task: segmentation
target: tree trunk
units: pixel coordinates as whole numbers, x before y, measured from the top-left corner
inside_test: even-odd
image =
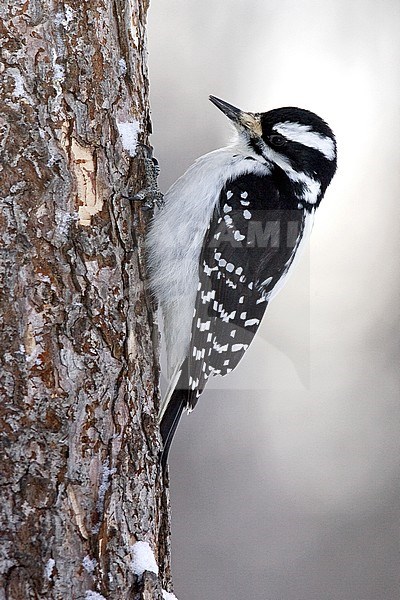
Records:
[[[144,236],[149,215],[123,197],[145,187],[143,163],[135,140],[146,144],[150,128],[145,41],[147,0],[68,0],[5,0],[0,8],[2,48],[0,103],[2,203],[0,216],[1,254],[1,414],[0,423],[3,454],[1,480],[2,541],[0,598],[95,599],[162,598],[161,585],[170,582],[168,492],[163,483],[159,465],[160,442],[156,420],[158,405],[158,336],[153,307],[145,287]],[[161,575],[134,566],[135,542],[149,542]]]

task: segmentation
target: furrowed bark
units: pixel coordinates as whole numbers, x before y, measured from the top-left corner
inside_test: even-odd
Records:
[[[0,427],[2,448],[1,487],[2,538],[0,599],[21,600],[27,598],[95,598],[94,592],[108,599],[162,598],[161,587],[169,583],[169,508],[159,463],[160,443],[156,418],[158,403],[158,336],[153,307],[145,286],[144,239],[149,214],[122,197],[145,187],[140,145],[134,155],[135,129],[140,143],[147,143],[150,127],[145,39],[147,0],[68,0],[8,0],[0,7],[2,48],[0,100],[1,200],[0,225],[1,247],[0,383],[1,405]],[[149,542],[161,573],[139,577],[132,570],[132,547],[138,539]]]

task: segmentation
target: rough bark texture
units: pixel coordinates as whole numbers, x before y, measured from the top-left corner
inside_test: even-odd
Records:
[[[0,598],[19,600],[27,598],[78,599],[97,597],[93,591],[108,599],[161,598],[161,584],[169,581],[169,538],[168,499],[159,468],[160,445],[155,417],[158,403],[158,334],[153,319],[153,307],[146,292],[143,243],[148,215],[121,196],[144,187],[143,160],[129,156],[117,124],[139,122],[139,142],[146,142],[150,128],[145,42],[146,0],[5,0],[0,8],[2,48],[0,101],[1,195],[0,231],[1,325],[0,429],[3,454],[1,469],[2,552],[0,556],[1,584]],[[160,579],[149,573],[140,579],[132,572],[132,545],[138,540],[149,541],[160,569]]]

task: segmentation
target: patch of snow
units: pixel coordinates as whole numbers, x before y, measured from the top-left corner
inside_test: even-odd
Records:
[[[139,122],[135,120],[131,122],[117,122],[118,131],[122,139],[122,143],[123,147],[128,153],[132,157],[136,156],[136,151],[139,129],[140,131],[140,126]]]
[[[156,563],[154,555],[148,542],[138,541],[131,548],[133,558],[130,565],[132,572],[141,577],[145,571],[149,571],[154,573],[158,576],[158,567]]]

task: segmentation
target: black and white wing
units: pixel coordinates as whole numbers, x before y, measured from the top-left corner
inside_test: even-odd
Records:
[[[248,174],[226,184],[222,191],[203,244],[199,267],[199,281],[192,326],[190,349],[185,370],[188,408],[193,408],[209,377],[214,374],[225,375],[237,365],[251,342],[259,326],[270,298],[281,285],[294,259],[297,250],[307,229],[306,222],[310,215],[300,207],[289,209],[281,197],[271,178]]]

